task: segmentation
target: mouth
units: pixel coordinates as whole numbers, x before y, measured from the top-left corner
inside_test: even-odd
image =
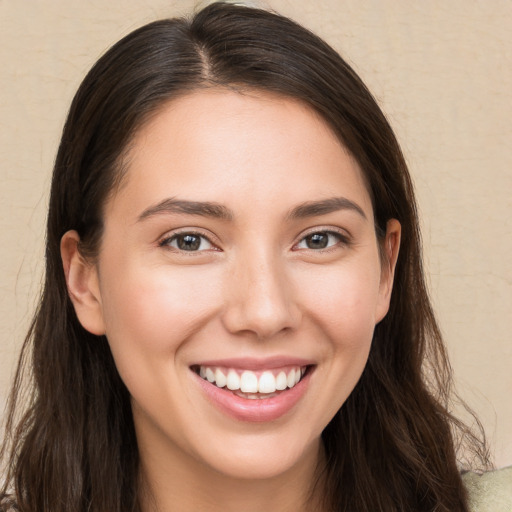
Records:
[[[312,365],[299,366],[299,365],[255,371],[247,369],[225,367],[220,366],[195,365],[190,368],[204,380],[212,384],[221,389],[229,391],[242,398],[249,399],[269,399],[277,396],[282,392],[295,387],[312,367]]]
[[[316,365],[295,360],[290,365],[290,361],[280,362],[279,365],[270,363],[255,363],[231,360],[197,364],[190,366],[198,386],[206,400],[222,413],[227,415],[236,420],[248,422],[267,422],[276,420],[292,412],[305,394],[307,390]]]

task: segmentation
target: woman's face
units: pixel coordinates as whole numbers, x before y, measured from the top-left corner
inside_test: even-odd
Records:
[[[107,336],[118,370],[132,397],[133,414],[142,457],[175,461],[237,477],[266,478],[280,474],[307,460],[317,460],[321,432],[352,391],[366,364],[375,325],[386,315],[399,237],[399,223],[391,220],[383,248],[389,260],[381,263],[374,227],[372,204],[360,169],[321,118],[299,102],[265,93],[212,90],[195,92],[169,103],[138,132],[127,159],[127,172],[122,185],[106,205],[104,234],[97,264],[68,273],[68,283],[81,322],[88,330]]]

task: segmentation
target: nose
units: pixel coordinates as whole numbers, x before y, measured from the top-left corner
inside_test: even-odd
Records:
[[[283,264],[275,255],[260,253],[246,257],[240,258],[227,278],[226,302],[223,317],[223,322],[226,329],[232,333],[239,334],[250,334],[260,339],[267,339],[279,333],[296,329],[300,323],[302,314],[295,298],[293,283],[288,277]]]

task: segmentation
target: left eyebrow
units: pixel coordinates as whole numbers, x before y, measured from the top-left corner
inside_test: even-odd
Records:
[[[202,202],[196,201],[180,200],[173,198],[168,198],[154,205],[149,207],[142,212],[138,218],[139,222],[156,215],[177,213],[200,216],[217,218],[223,220],[233,220],[233,212],[222,204],[211,202]]]
[[[349,210],[354,211],[367,220],[367,218],[362,208],[354,202],[344,197],[334,197],[323,200],[304,202],[292,209],[287,216],[290,219],[299,219],[324,215],[341,210]]]

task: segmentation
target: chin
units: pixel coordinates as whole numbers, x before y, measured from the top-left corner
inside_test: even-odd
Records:
[[[201,458],[215,471],[233,479],[254,480],[262,480],[273,479],[307,465],[305,462],[317,459],[319,448],[321,441],[319,437],[307,444],[298,439],[283,438],[271,434],[258,436],[242,436],[238,439],[231,439],[229,443],[219,443],[217,447],[209,446],[208,454],[204,453]]]

